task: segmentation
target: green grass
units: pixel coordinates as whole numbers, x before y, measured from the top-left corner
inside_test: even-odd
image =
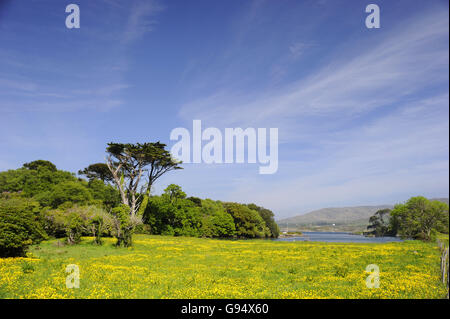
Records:
[[[445,234],[439,233],[437,235],[437,239],[438,239],[448,247],[449,245],[449,234]]]
[[[236,241],[162,236],[135,235],[133,248],[117,248],[113,246],[114,239],[106,239],[103,246],[94,246],[89,238],[85,238],[80,245],[59,247],[53,239],[31,249],[32,256],[25,258],[12,258],[0,259],[0,298],[7,298],[443,298],[447,292],[439,280],[439,251],[435,244],[412,241],[397,243],[371,244],[345,243],[293,242],[277,242],[266,240],[240,240]],[[80,270],[80,289],[66,289],[67,264],[77,264]],[[366,279],[368,275],[365,271],[368,264],[377,264],[380,270],[380,288],[366,288]]]

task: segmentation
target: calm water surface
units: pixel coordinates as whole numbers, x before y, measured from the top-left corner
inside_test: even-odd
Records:
[[[396,237],[367,237],[360,235],[354,235],[349,233],[341,232],[303,232],[303,236],[296,237],[280,238],[273,240],[280,241],[308,241],[331,242],[338,242],[361,243],[376,243],[397,242],[401,242],[402,240]]]

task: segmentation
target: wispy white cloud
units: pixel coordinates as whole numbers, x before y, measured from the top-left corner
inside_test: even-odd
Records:
[[[156,1],[147,1],[139,0],[123,2],[112,0],[104,0],[102,4],[94,3],[89,3],[89,9],[84,20],[87,26],[89,19],[98,19],[83,37],[77,38],[78,42],[73,44],[74,50],[62,59],[43,55],[37,55],[24,51],[17,51],[13,48],[5,49],[0,49],[0,65],[2,69],[0,76],[0,112],[5,113],[48,111],[55,112],[61,112],[83,110],[107,111],[122,105],[125,98],[123,93],[132,86],[126,78],[131,53],[127,49],[134,41],[138,40],[148,32],[152,30],[156,21],[156,15],[164,8]],[[53,50],[66,50],[64,46],[60,47],[57,42]],[[94,15],[98,10],[103,10],[100,18]],[[114,20],[115,24],[111,25],[109,18]],[[79,32],[85,32],[86,28],[82,28]],[[66,63],[72,59],[74,63]],[[83,59],[84,55],[90,59]],[[108,4],[105,9],[104,3]]]
[[[122,37],[122,44],[128,44],[139,39],[147,33],[153,30],[154,26],[157,22],[154,16],[160,12],[165,8],[157,2],[153,0],[139,0],[133,2],[131,8],[127,23],[124,31]]]
[[[117,8],[123,8],[124,4],[124,2],[120,0],[102,0],[102,2],[106,3],[108,5],[113,6]]]
[[[72,92],[75,94],[83,95],[96,96],[110,96],[125,89],[127,89],[131,87],[131,85],[124,83],[118,83],[116,84],[107,85],[91,89],[83,89],[73,90]]]
[[[292,58],[296,59],[300,57],[310,45],[306,43],[302,42],[293,42],[289,47],[289,51],[292,57]]]
[[[248,126],[266,124],[285,126],[293,116],[304,118],[311,116],[353,115],[391,104],[400,99],[436,83],[445,81],[448,76],[442,70],[448,68],[448,48],[443,44],[448,36],[448,16],[446,12],[434,11],[427,15],[414,20],[405,28],[401,26],[392,32],[380,43],[366,43],[367,47],[362,51],[349,48],[349,52],[353,51],[353,55],[335,59],[316,73],[291,85],[266,90],[263,94],[255,92],[244,93],[225,90],[216,92],[209,96],[190,101],[182,107],[179,114],[183,119],[200,118],[220,126],[243,124]]]
[[[0,79],[0,95],[1,99],[0,108],[0,113],[41,112],[61,112],[85,110],[108,111],[118,107],[123,104],[120,94],[123,91],[131,86],[123,83],[118,83],[109,85],[97,86],[93,88],[72,88],[68,89],[51,87],[44,84],[38,84],[31,81],[19,82]]]
[[[17,90],[23,92],[23,91],[28,92],[32,92],[36,91],[37,87],[36,83],[26,81],[26,82],[0,78],[0,88],[1,88],[5,90]]]

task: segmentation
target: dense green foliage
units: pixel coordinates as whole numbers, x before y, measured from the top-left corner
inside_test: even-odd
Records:
[[[63,171],[50,169],[46,166],[37,166],[32,164],[33,163],[24,164],[29,166],[14,170],[9,170],[5,172],[0,172],[0,193],[7,192],[22,192],[27,197],[31,197],[52,190],[54,186],[64,182],[73,181],[77,180],[75,176],[71,173]],[[31,169],[26,167],[34,167]]]
[[[13,256],[23,256],[29,245],[37,243],[47,238],[46,234],[39,219],[39,204],[31,200],[22,198],[16,195],[2,195],[0,198],[0,257]]]
[[[86,176],[90,181],[98,179],[104,182],[112,182],[113,180],[113,176],[108,167],[107,164],[103,163],[95,163],[97,164],[92,164],[82,170],[79,170],[78,174]]]
[[[410,198],[405,204],[396,204],[391,213],[391,223],[390,227],[396,231],[401,237],[425,240],[431,240],[438,232],[448,234],[449,230],[449,206],[445,203],[437,201],[431,201],[421,196],[419,196]]]
[[[22,168],[14,170],[9,170],[5,172],[0,172],[0,193],[20,193],[27,198],[34,198],[43,207],[47,207],[56,208],[61,205],[67,203],[66,205],[77,204],[102,204],[109,208],[116,206],[120,201],[119,195],[116,189],[110,185],[105,184],[100,180],[91,180],[89,183],[84,180],[76,178],[73,173],[57,170],[54,164],[47,161],[39,160],[33,162],[24,164]]]
[[[111,225],[111,232],[113,236],[117,239],[116,246],[121,246],[128,247],[132,246],[132,236],[135,230],[136,226],[142,223],[140,216],[132,215],[129,214],[129,206],[122,204],[113,209],[110,215],[111,219],[106,221]]]
[[[75,204],[86,204],[92,201],[93,197],[89,189],[80,183],[75,181],[68,181],[57,184],[53,187],[51,191],[46,191],[35,196],[36,200],[43,206],[48,206],[49,207],[56,208],[61,205],[66,203]]]
[[[233,237],[236,233],[236,229],[233,218],[229,213],[225,211],[223,204],[219,201],[214,201],[210,199],[201,200],[202,223],[201,232],[203,237],[215,237],[222,238]]]
[[[275,238],[279,236],[280,231],[278,226],[274,219],[274,215],[272,211],[268,209],[261,207],[258,206],[254,204],[249,204],[248,207],[253,210],[257,211],[262,218],[266,224],[270,231],[270,237]]]
[[[48,235],[58,238],[67,237],[67,244],[74,244],[78,243],[82,235],[94,237],[94,242],[97,244],[102,244],[101,235],[111,235],[112,223],[113,225],[112,217],[102,208],[94,205],[88,206],[81,206],[75,205],[70,207],[60,207],[57,209],[52,209],[44,208],[41,212],[44,228]]]
[[[244,205],[236,203],[225,203],[224,206],[227,212],[233,217],[235,224],[237,237],[251,238],[266,237],[270,237],[270,231],[265,222],[262,218],[257,211],[251,209]]]
[[[377,236],[394,236],[398,235],[403,238],[418,239],[428,241],[434,239],[438,233],[449,234],[449,208],[448,204],[435,200],[431,201],[426,198],[421,196],[411,198],[405,203],[395,205],[393,210],[385,209],[377,211],[370,219],[367,234],[371,234]]]
[[[57,169],[55,165],[49,161],[43,160],[37,160],[32,162],[23,164],[23,167],[28,169],[31,170],[37,170],[43,168],[56,173]]]
[[[272,211],[253,205],[246,205],[235,203],[223,203],[219,201],[213,201],[209,199],[202,200],[195,197],[186,198],[186,195],[178,185],[171,184],[165,189],[165,193],[160,196],[152,196],[149,200],[144,215],[144,222],[150,225],[150,233],[155,234],[182,236],[207,237],[218,237],[222,238],[231,237],[253,238],[278,237],[279,232],[278,227],[274,221]]]
[[[120,197],[117,190],[112,186],[108,184],[105,185],[102,181],[97,179],[93,179],[86,184],[83,181],[83,185],[87,187],[91,194],[95,202],[101,202],[105,208],[109,209],[110,208],[118,206],[120,203]]]
[[[88,182],[77,178],[72,173],[59,170],[50,161],[39,160],[24,164],[22,168],[0,172],[0,198],[1,255],[10,256],[22,255],[29,245],[49,236],[58,237],[66,237],[69,244],[79,243],[82,235],[94,235],[96,243],[101,243],[101,235],[110,235],[112,231],[105,231],[104,226],[108,224],[103,220],[108,214],[103,209],[111,209],[120,203],[120,198],[118,192],[113,186],[109,185],[98,179],[92,179]]]
[[[144,221],[150,225],[151,233],[158,234],[181,236],[200,236],[201,218],[200,209],[193,204],[195,203],[183,198],[171,199],[169,194],[164,194],[160,196],[152,196],[150,199],[144,214]]]

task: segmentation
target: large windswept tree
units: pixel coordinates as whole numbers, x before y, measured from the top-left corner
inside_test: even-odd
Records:
[[[164,174],[172,170],[181,169],[179,165],[181,162],[175,160],[165,148],[165,144],[157,142],[155,143],[132,144],[114,143],[108,143],[107,152],[106,164],[112,176],[112,178],[120,193],[123,204],[127,205],[130,209],[130,215],[135,216],[138,209],[142,194],[149,195],[152,186],[155,181]]]

